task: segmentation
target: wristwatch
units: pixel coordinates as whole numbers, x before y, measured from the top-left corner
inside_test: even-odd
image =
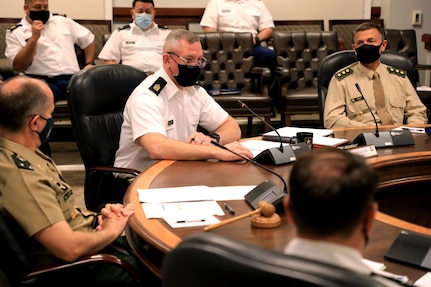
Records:
[[[262,40],[258,37],[260,36],[255,36],[254,39],[255,39],[255,43],[256,45],[260,45],[261,41]]]
[[[211,132],[207,135],[210,137],[216,140],[217,143],[220,143],[220,135],[216,133]]]

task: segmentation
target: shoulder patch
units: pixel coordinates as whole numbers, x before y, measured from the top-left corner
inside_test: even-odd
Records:
[[[158,24],[158,28],[161,29],[169,30],[170,28],[166,26]]]
[[[152,91],[158,96],[159,94],[165,86],[167,84],[166,80],[165,80],[161,77],[160,77],[148,88]]]
[[[13,25],[9,27],[8,28],[9,31],[12,32],[17,28],[22,26],[22,24],[18,23],[20,24]]]
[[[392,67],[388,66],[390,67],[387,67],[388,72],[391,74],[393,74],[403,78],[405,78],[407,74],[406,71]]]
[[[22,169],[33,170],[32,165],[31,167],[30,161],[29,163],[26,159],[19,157],[15,152],[12,156],[12,158],[14,161],[17,167]]]
[[[350,75],[353,74],[353,70],[350,68],[346,68],[342,70],[341,70],[333,75],[336,77],[339,81],[340,81]]]
[[[64,13],[52,13],[53,16],[59,16],[66,17],[68,16]]]
[[[121,27],[118,28],[119,31],[127,29],[130,29],[132,27],[128,24],[126,25],[125,25]]]

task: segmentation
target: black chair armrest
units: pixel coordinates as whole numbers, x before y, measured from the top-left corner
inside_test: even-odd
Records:
[[[264,67],[260,67],[254,66],[256,67],[252,67],[250,71],[252,79],[253,79],[254,83],[254,88],[255,92],[262,93],[263,93],[264,90],[268,90],[271,83],[270,84],[271,78],[271,70],[268,68]]]
[[[252,75],[256,75],[260,76],[264,79],[266,79],[270,80],[271,76],[271,72],[269,68],[265,67],[261,67],[255,66],[251,68],[251,71]]]
[[[427,64],[417,64],[415,67],[415,69],[420,70],[431,70],[431,65]]]
[[[277,77],[280,83],[283,84],[289,83],[291,80],[291,74],[289,69],[285,67],[280,67],[279,65],[276,69],[276,71]]]
[[[128,262],[116,256],[108,254],[97,254],[95,255],[82,257],[76,261],[68,263],[63,263],[41,267],[36,269],[22,277],[21,282],[28,282],[35,279],[58,272],[71,270],[72,269],[76,269],[88,265],[96,263],[100,263],[113,265],[124,270],[131,276],[138,286],[144,286],[137,272],[133,266]],[[67,280],[67,278],[64,279]]]
[[[97,167],[93,167],[89,168],[89,170],[94,171],[110,172],[117,173],[128,174],[132,175],[137,176],[141,173],[140,171],[135,169],[123,168],[107,166],[95,166]]]

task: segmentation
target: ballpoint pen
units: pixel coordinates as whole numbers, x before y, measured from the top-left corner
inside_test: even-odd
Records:
[[[178,223],[193,223],[200,222],[204,222],[207,220],[205,219],[197,219],[195,220],[179,220],[175,222]]]
[[[235,210],[227,203],[224,203],[224,206],[229,213],[233,215],[235,214]]]
[[[405,130],[409,130],[413,132],[420,132],[420,133],[424,132],[424,129],[422,128],[415,128],[405,127],[401,129]]]

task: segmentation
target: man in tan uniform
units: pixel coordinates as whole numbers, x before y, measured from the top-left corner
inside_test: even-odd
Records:
[[[0,210],[9,214],[24,231],[33,242],[30,247],[35,266],[39,266],[60,261],[72,262],[85,255],[91,255],[101,252],[115,254],[138,268],[137,260],[127,252],[115,252],[120,248],[126,250],[128,246],[121,235],[130,215],[134,213],[133,205],[107,204],[98,216],[92,213],[86,214],[76,207],[71,186],[67,184],[53,161],[37,148],[48,138],[53,125],[52,113],[54,108],[54,96],[47,84],[40,80],[23,76],[7,79],[0,87]],[[79,275],[86,278],[86,282],[105,283],[115,283],[119,286],[135,286],[130,277],[121,270],[103,264],[99,267],[80,270]],[[65,278],[72,282],[74,278]]]
[[[383,64],[380,60],[380,55],[385,49],[387,45],[382,29],[379,25],[372,23],[364,23],[356,27],[353,46],[359,61],[348,66],[336,73],[329,84],[324,113],[324,128],[350,127],[357,126],[375,125],[374,120],[364,100],[354,84],[358,83],[362,92],[375,116],[378,124],[427,124],[426,109],[404,71]],[[379,77],[384,95],[384,106],[388,113],[387,118],[383,120],[381,115],[376,107],[375,89],[373,83],[375,77]],[[376,71],[378,75],[374,76]]]

